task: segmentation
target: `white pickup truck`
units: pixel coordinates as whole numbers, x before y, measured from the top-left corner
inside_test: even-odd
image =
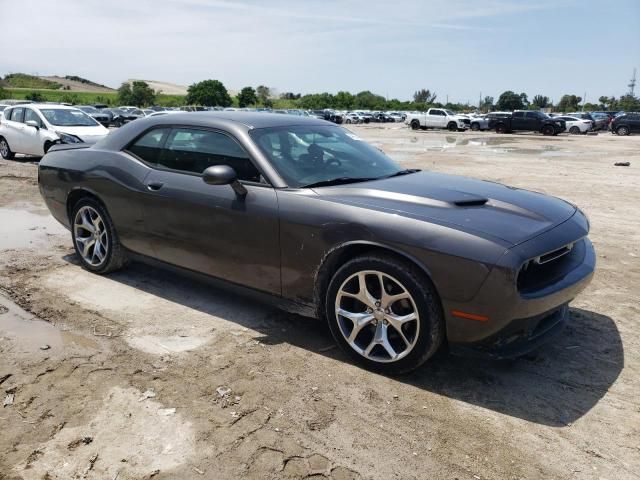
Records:
[[[441,108],[430,108],[427,112],[408,114],[405,120],[405,124],[409,125],[414,130],[432,128],[438,128],[447,129],[451,131],[466,130],[469,126],[470,122],[469,118],[458,115],[449,110]]]

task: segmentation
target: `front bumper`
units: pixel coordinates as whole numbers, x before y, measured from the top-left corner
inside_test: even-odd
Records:
[[[579,210],[573,217],[557,227],[508,250],[496,264],[472,300],[465,302],[442,300],[449,343],[453,350],[471,348],[480,351],[498,350],[508,343],[515,342],[514,351],[528,351],[524,344],[538,345],[549,335],[542,335],[539,326],[548,323],[550,318],[557,318],[557,312],[567,308],[568,303],[587,287],[594,274],[596,258],[592,244],[586,236],[588,232],[588,222]],[[518,278],[522,262],[559,248],[570,243],[574,244],[571,253],[559,261],[558,268],[531,282],[519,285]],[[466,312],[488,318],[484,321],[471,320],[454,315],[454,311]],[[560,317],[567,317],[564,312]]]

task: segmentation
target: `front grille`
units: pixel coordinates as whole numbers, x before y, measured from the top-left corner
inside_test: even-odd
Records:
[[[470,123],[470,119],[463,119],[463,121],[462,119],[463,123],[469,125]]]

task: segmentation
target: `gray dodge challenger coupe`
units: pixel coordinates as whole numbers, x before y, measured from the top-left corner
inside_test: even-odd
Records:
[[[568,322],[568,303],[590,283],[595,267],[595,252],[588,237],[589,221],[578,208],[560,199],[491,182],[403,168],[346,129],[322,120],[295,116],[242,112],[200,112],[151,117],[128,124],[94,145],[55,145],[39,164],[39,189],[53,216],[71,231],[74,247],[84,268],[103,275],[124,266],[130,259],[149,259],[224,281],[276,299],[281,306],[326,319],[338,344],[364,366],[386,373],[399,373],[418,367],[445,344],[454,352],[503,358],[521,355],[548,339]]]

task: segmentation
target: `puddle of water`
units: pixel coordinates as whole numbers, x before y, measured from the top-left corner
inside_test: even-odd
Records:
[[[53,325],[32,315],[4,296],[0,296],[0,341],[8,340],[14,344],[14,351],[34,352],[39,351],[41,347],[47,345],[54,350],[61,347],[75,346],[84,349],[98,349],[98,343],[92,339],[72,332],[61,331]]]
[[[0,210],[0,250],[27,248],[32,248],[45,245],[49,242],[49,237],[53,235],[68,234],[67,230],[49,215],[45,216],[26,211],[1,207]]]

